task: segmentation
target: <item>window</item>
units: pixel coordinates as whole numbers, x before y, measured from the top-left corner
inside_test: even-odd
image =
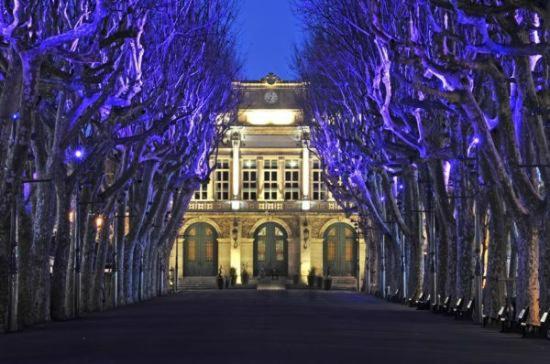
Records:
[[[276,260],[279,261],[284,261],[284,241],[282,240],[277,240],[275,246],[276,256]]]
[[[327,191],[326,186],[322,178],[322,169],[320,161],[317,160],[313,162],[313,167],[312,171],[313,175],[313,190],[312,199],[315,200],[321,201],[326,199]]]
[[[242,200],[257,200],[257,173],[256,166],[257,168],[256,160],[244,160],[243,164],[242,177],[243,184],[242,187]]]
[[[264,160],[264,200],[277,200],[278,192],[278,185],[277,178],[278,180],[277,164],[277,160]]]
[[[202,183],[196,191],[195,189],[194,198],[196,200],[207,200],[208,184],[207,182],[203,183]]]
[[[327,244],[327,260],[330,261],[334,261],[336,257],[336,243],[334,239],[333,238],[329,238]]]
[[[263,239],[258,241],[258,258],[257,256],[258,261],[264,261],[265,259],[266,248],[265,239],[264,241]]]
[[[285,200],[299,200],[299,162],[296,160],[286,160],[285,163]]]
[[[345,261],[348,262],[352,262],[353,250],[353,244],[351,240],[347,239],[346,238],[345,245]]]
[[[217,162],[216,177],[216,194],[217,200],[229,200],[229,160],[220,160]]]
[[[211,262],[213,261],[214,249],[214,244],[212,240],[210,240],[205,243],[205,261],[207,262]]]
[[[188,243],[188,261],[190,261],[191,262],[196,260],[196,243],[195,239],[190,239]]]

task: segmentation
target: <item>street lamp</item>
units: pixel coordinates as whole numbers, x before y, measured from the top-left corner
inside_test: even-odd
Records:
[[[95,220],[96,227],[99,231],[102,228],[104,221],[103,217],[100,215],[98,215]]]

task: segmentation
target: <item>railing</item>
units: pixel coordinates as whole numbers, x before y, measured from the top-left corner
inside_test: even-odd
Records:
[[[191,201],[188,210],[191,211],[241,211],[245,212],[270,211],[284,211],[288,212],[299,211],[328,212],[341,212],[341,209],[335,201],[245,201],[239,200],[237,201]]]

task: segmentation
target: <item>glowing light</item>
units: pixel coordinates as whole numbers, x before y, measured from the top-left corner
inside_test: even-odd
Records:
[[[76,149],[74,153],[74,156],[79,159],[83,158],[84,154],[84,151],[81,149]]]
[[[13,121],[17,121],[20,117],[20,113],[18,112],[13,113],[11,116],[11,118]]]
[[[474,137],[473,141],[471,142],[475,145],[479,144],[480,140],[479,137]]]
[[[404,185],[403,184],[399,184],[398,188],[399,190],[403,190],[404,189]]]
[[[232,210],[239,210],[240,208],[240,201],[236,200],[232,200],[234,201],[231,201],[231,206]]]
[[[100,214],[95,220],[96,226],[99,230],[101,228],[104,222],[103,218]]]
[[[446,161],[443,164],[443,168],[444,180],[445,188],[447,189],[449,185],[449,181],[451,170],[451,166],[450,162]]]
[[[75,211],[71,210],[68,215],[69,221],[71,223],[73,223],[75,219]]]
[[[310,210],[311,206],[311,202],[309,201],[302,201],[302,209],[303,211],[307,211]]]
[[[275,110],[263,109],[255,109],[253,110],[247,110],[242,112],[245,121],[252,125],[290,125],[294,124],[297,118],[298,111],[289,109],[279,109]]]

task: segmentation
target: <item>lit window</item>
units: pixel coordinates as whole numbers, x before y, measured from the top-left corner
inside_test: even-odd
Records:
[[[284,261],[284,244],[283,240],[278,240],[277,239],[275,248],[276,254],[276,260],[279,261]]]
[[[213,242],[214,241],[210,240],[206,242],[205,256],[205,261],[208,262],[212,262],[213,260],[213,253],[214,249]]]
[[[296,160],[287,160],[285,163],[285,200],[299,200],[299,162]]]
[[[216,175],[216,196],[217,200],[229,200],[229,160],[220,160],[217,162]]]
[[[320,201],[325,200],[327,195],[327,189],[325,184],[322,178],[322,170],[320,161],[313,161],[312,177],[313,189],[312,199]]]
[[[327,246],[327,260],[332,262],[333,261],[335,260],[336,256],[336,243],[334,239],[328,239]]]
[[[353,244],[351,240],[347,239],[346,238],[345,245],[345,261],[348,262],[352,262],[353,252]]]
[[[256,166],[257,168],[256,160],[245,160],[243,163],[242,178],[243,182],[242,189],[242,196],[243,200],[257,200],[257,173]]]
[[[196,200],[207,200],[208,184],[205,182],[206,183],[202,183],[196,191],[195,189],[194,198]]]
[[[265,239],[264,241],[263,239],[258,241],[258,258],[257,256],[258,261],[264,261],[265,259],[266,248]]]
[[[277,160],[264,160],[264,200],[277,200],[278,194],[278,181]]]
[[[188,242],[188,261],[195,261],[196,259],[196,240],[194,239],[190,239]]]

